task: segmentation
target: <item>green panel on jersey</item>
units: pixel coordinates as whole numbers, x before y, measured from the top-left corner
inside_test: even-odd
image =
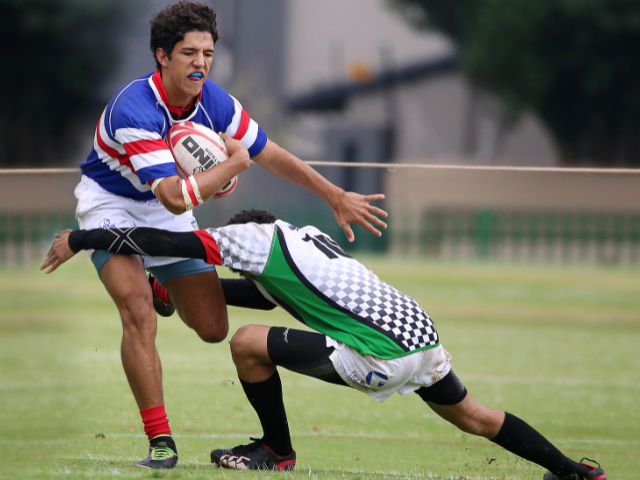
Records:
[[[288,263],[279,240],[276,227],[273,237],[273,242],[269,259],[262,274],[254,275],[257,281],[271,294],[292,307],[305,324],[311,328],[347,345],[362,354],[369,354],[382,359],[394,359],[437,346],[433,345],[410,351],[406,351],[391,339],[382,333],[339,310],[317,295],[298,278]]]

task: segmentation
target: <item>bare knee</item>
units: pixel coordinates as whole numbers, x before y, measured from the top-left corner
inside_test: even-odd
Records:
[[[192,324],[195,331],[202,340],[207,343],[220,343],[227,337],[229,328],[228,323],[226,308],[221,311],[215,312],[207,312],[207,318],[204,320],[193,322],[186,321],[187,324]]]
[[[252,325],[246,325],[239,328],[237,332],[233,336],[230,342],[231,351],[234,361],[237,359],[244,359],[252,356],[251,342],[252,334]]]
[[[268,358],[267,345],[266,346],[269,327],[254,325],[245,325],[240,328],[231,339],[230,344],[233,361],[237,366],[242,363],[246,365],[251,364],[272,364]]]
[[[202,340],[207,343],[220,343],[227,337],[229,328],[226,305],[223,300],[219,302],[201,301],[200,302],[190,301],[188,299],[176,298],[175,304],[177,308],[178,313],[186,325],[193,329]]]
[[[204,342],[213,344],[222,342],[227,336],[228,332],[228,325],[227,328],[223,330],[222,329],[218,329],[214,331],[197,332],[198,335]]]

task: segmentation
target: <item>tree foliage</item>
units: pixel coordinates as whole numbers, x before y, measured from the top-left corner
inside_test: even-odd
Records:
[[[640,1],[631,0],[392,0],[410,21],[419,26],[440,30],[456,42],[460,51],[462,68],[477,84],[497,97],[509,113],[516,115],[526,110],[534,111],[547,127],[554,139],[563,160],[568,163],[585,161],[603,164],[640,164]]]
[[[114,45],[115,33],[129,12],[124,0],[0,0],[0,63],[2,67],[0,78],[0,165],[15,166],[19,164],[42,164],[57,160],[74,125],[81,119],[82,115],[99,98],[100,86],[117,64],[117,53]]]

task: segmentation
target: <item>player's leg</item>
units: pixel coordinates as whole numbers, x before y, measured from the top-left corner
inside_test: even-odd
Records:
[[[546,468],[560,479],[570,479],[606,480],[606,476],[602,470],[572,460],[564,455],[542,435],[526,423],[512,414],[486,407],[482,405],[469,395],[452,369],[449,374],[432,386],[421,388],[415,392],[440,416],[467,433],[484,437],[523,458]]]
[[[264,434],[263,438],[249,445],[238,446],[232,449],[219,449],[211,452],[212,463],[229,468],[248,469],[293,469],[295,462],[295,452],[292,448],[286,413],[284,405],[281,381],[276,367],[279,366],[329,382],[345,384],[334,369],[329,357],[334,349],[326,346],[326,337],[320,334],[284,328],[251,325],[240,328],[231,341],[232,356],[237,369],[240,382],[249,401],[258,415]]]
[[[121,346],[121,355],[123,366],[130,386],[140,410],[146,433],[150,441],[150,455],[138,465],[151,468],[172,468],[177,462],[177,449],[172,439],[163,399],[161,363],[155,345],[157,318],[152,305],[152,294],[140,257],[134,256],[114,255],[109,257],[98,268],[102,281],[117,307],[122,321],[123,335]],[[93,259],[95,263],[101,254],[96,252]]]
[[[198,334],[203,341],[211,343],[218,343],[225,339],[228,333],[228,322],[226,305],[216,270],[200,271],[173,278],[163,279],[162,285],[168,293],[171,302],[184,322]],[[158,273],[157,269],[154,269],[154,274]]]
[[[322,334],[280,327],[272,327],[251,325],[241,327],[231,340],[231,348],[233,360],[238,372],[239,379],[248,399],[258,415],[264,432],[262,441],[279,455],[287,455],[292,449],[287,419],[283,401],[282,386],[276,366],[332,383],[346,385],[335,369],[330,359],[334,349],[326,346],[326,337]]]

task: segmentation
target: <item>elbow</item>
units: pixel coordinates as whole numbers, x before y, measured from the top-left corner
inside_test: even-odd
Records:
[[[173,198],[175,199],[161,199],[161,203],[163,204],[165,208],[175,215],[180,215],[186,211],[186,207],[183,199]]]
[[[178,188],[164,189],[157,188],[154,193],[163,206],[174,215],[180,215],[186,211],[186,206],[184,198]]]

